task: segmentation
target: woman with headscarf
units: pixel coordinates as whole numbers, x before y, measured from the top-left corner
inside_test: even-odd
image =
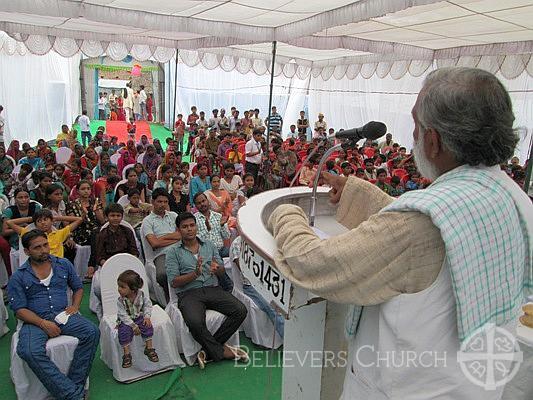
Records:
[[[147,115],[147,120],[150,122],[154,120],[153,115],[153,103],[152,94],[148,94],[147,97],[146,103]]]
[[[145,152],[150,144],[148,140],[147,135],[143,134],[143,136],[142,134],[138,143],[137,144],[137,148],[140,144]]]
[[[171,151],[166,151],[164,159],[162,165],[170,165],[174,174],[178,174],[178,162],[175,153]],[[158,176],[157,178],[159,179],[162,177]]]
[[[127,142],[126,146],[126,150],[128,151],[130,156],[135,159],[136,159],[138,153],[137,150],[136,145],[134,140],[130,139]]]
[[[12,185],[12,178],[11,174],[15,166],[12,160],[6,157],[6,152],[4,147],[0,145],[0,193],[4,193],[4,190],[7,186],[8,190]]]
[[[18,140],[13,140],[10,144],[6,153],[6,154],[10,156],[14,159],[16,163],[23,157],[24,157],[24,153],[20,150],[20,144]]]
[[[106,152],[102,152],[100,155],[98,164],[97,165],[94,172],[94,176],[95,180],[107,175],[108,171],[108,168],[113,164],[111,163],[109,154]]]
[[[117,98],[116,102],[117,104],[117,116],[119,121],[125,121],[124,105],[124,101],[121,95],[120,94]]]
[[[162,147],[159,139],[154,139],[153,142],[153,146],[155,147],[156,151],[156,153],[160,155],[163,158],[165,154],[163,149]]]
[[[157,179],[156,174],[158,168],[161,163],[161,156],[157,154],[155,147],[152,145],[148,145],[142,162],[144,166],[149,179],[148,183],[148,187],[151,188]]]
[[[43,160],[45,160],[47,154],[52,153],[52,149],[49,147],[44,139],[39,139],[38,142],[36,149],[37,155]]]
[[[0,179],[4,181],[4,176],[10,175],[12,172],[15,166],[12,160],[7,157],[6,156],[6,151],[3,145],[0,145]]]
[[[91,146],[89,146],[86,150],[84,155],[81,158],[82,163],[82,167],[91,170],[97,166],[99,161],[99,157],[95,149]]]
[[[118,160],[117,165],[117,171],[119,176],[122,176],[123,171],[126,166],[131,164],[135,164],[135,158],[130,155],[129,150],[125,149],[120,152],[121,156]]]

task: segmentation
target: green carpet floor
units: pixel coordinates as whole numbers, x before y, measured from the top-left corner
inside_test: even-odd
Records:
[[[204,370],[200,370],[197,366],[183,368],[173,376],[173,372],[168,372],[129,384],[118,383],[113,379],[112,372],[100,359],[100,350],[98,349],[90,375],[90,400],[154,400],[158,399],[165,400],[191,399],[200,400],[236,399],[257,400],[281,400],[281,380],[282,370],[280,364],[281,351],[262,350],[253,344],[241,333],[241,344],[256,352],[257,359],[268,360],[267,367],[235,367],[233,362],[227,361],[215,364],[211,363]],[[16,396],[14,388],[9,375],[11,337],[15,327],[15,319],[11,313],[8,323],[11,331],[0,339],[0,400],[15,400]],[[88,307],[89,285],[85,285],[85,292],[80,312],[97,324],[97,317],[90,312]],[[160,397],[168,384],[173,384],[166,396]],[[180,376],[177,382],[173,382],[176,375]]]

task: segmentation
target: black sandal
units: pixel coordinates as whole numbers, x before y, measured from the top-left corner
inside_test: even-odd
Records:
[[[154,348],[145,348],[144,353],[148,358],[151,362],[158,362],[159,360],[158,356]]]
[[[132,358],[131,354],[125,354],[124,356],[123,354],[122,364],[122,368],[128,368],[132,366]]]

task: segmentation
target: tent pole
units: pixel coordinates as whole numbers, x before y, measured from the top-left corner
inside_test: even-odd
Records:
[[[531,193],[529,193],[530,184],[532,176],[533,162],[533,160],[531,160],[531,156],[533,155],[533,131],[530,140],[530,144],[529,149],[528,156],[526,160],[528,163],[526,171],[526,175],[523,188],[526,193],[531,196]]]
[[[172,118],[170,122],[170,128],[172,132],[174,129],[174,125],[176,117],[176,112],[177,92],[177,85],[178,65],[178,59],[179,51],[177,48],[176,51],[175,64],[174,89],[173,110]]]
[[[276,55],[277,41],[272,41],[272,55],[271,74],[269,100],[268,114],[267,121],[270,122],[270,120],[272,105],[273,90],[274,74],[275,61]],[[267,153],[269,153],[270,138],[271,126],[269,122],[267,126],[267,130],[266,145]]]

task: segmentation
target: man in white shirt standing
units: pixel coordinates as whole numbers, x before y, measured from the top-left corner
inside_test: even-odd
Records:
[[[140,85],[140,101],[141,115],[143,120],[146,120],[147,118],[147,109],[146,107],[147,95],[144,89],[145,89],[144,85]]]
[[[90,130],[90,120],[87,115],[87,111],[86,110],[82,110],[82,115],[79,117],[78,122],[80,128],[83,147],[86,147],[87,144],[91,142],[92,138]]]
[[[124,101],[123,106],[126,116],[126,121],[130,121],[130,118],[134,117],[133,116],[133,99],[134,95],[133,90],[131,87],[131,82],[127,82],[125,90],[124,88]]]
[[[1,114],[3,110],[3,106],[0,105],[0,144],[3,145],[4,145],[4,134],[5,120],[2,116]]]
[[[98,106],[98,119],[101,120],[105,120],[105,108],[106,100],[102,92],[99,93]]]
[[[261,145],[262,132],[256,128],[253,133],[253,137],[246,143],[245,148],[245,168],[247,173],[251,173],[254,177],[254,180],[257,182],[258,175],[262,160],[262,153],[263,153]]]

